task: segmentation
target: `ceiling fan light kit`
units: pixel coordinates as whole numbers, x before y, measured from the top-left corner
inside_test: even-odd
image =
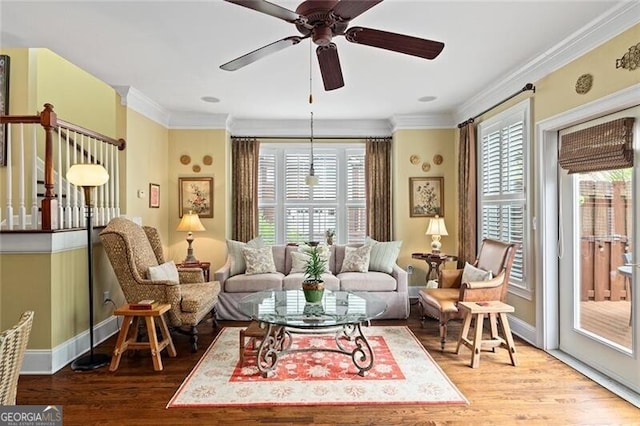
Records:
[[[356,44],[361,44],[431,60],[436,58],[444,48],[444,43],[385,31],[362,27],[354,27],[347,29],[350,21],[383,1],[381,0],[307,0],[299,5],[295,12],[264,0],[224,0],[280,19],[295,25],[302,36],[290,36],[264,46],[221,65],[221,70],[234,71],[287,47],[297,44],[305,38],[309,38],[318,46],[316,52],[324,85],[326,91],[334,90],[344,86],[344,82],[337,47],[332,41],[333,37],[344,36],[347,41]]]

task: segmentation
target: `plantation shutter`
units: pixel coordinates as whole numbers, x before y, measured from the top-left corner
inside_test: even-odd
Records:
[[[558,161],[561,167],[571,173],[575,173],[617,169],[633,167],[633,150],[632,146],[634,117],[627,117],[604,123],[574,132],[562,136],[559,157]]]
[[[347,156],[347,180],[349,184],[347,188],[347,198],[346,202],[347,208],[347,241],[350,243],[360,243],[364,241],[367,231],[366,198],[365,154],[360,150],[358,151],[348,150],[346,154]]]
[[[288,200],[308,200],[310,194],[309,189],[310,187],[305,184],[305,176],[309,173],[310,163],[310,159],[308,154],[302,153],[287,152],[285,156],[285,171],[285,198]]]
[[[275,228],[277,196],[276,189],[276,155],[275,151],[266,149],[261,149],[259,160],[258,185],[259,203],[258,211],[259,219],[259,234],[267,244],[275,244],[276,240],[276,228]]]

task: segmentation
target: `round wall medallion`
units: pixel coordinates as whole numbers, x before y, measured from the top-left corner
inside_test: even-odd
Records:
[[[190,156],[188,155],[182,155],[180,158],[180,162],[184,165],[188,165],[191,161]]]
[[[443,163],[443,157],[440,155],[438,154],[434,156],[433,159],[434,164],[439,165]]]
[[[422,165],[422,169],[424,172],[428,172],[430,170],[431,166],[431,164],[427,162],[424,162]]]
[[[211,155],[205,155],[203,158],[203,164],[206,165],[211,165],[213,160]]]
[[[201,166],[197,164],[192,166],[192,170],[197,173],[201,171]]]
[[[420,158],[419,156],[414,154],[410,156],[410,163],[414,165],[416,165],[420,162]]]
[[[593,76],[590,74],[583,74],[578,78],[576,82],[575,89],[576,93],[581,94],[585,94],[590,91],[591,88],[593,83]]]

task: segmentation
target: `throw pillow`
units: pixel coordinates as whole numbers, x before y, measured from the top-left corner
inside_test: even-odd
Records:
[[[365,244],[371,246],[371,252],[370,257],[369,270],[382,272],[391,273],[398,257],[402,243],[402,241],[379,242],[368,237],[365,240]]]
[[[179,284],[179,273],[174,261],[170,261],[157,266],[149,267],[148,272],[148,278],[153,281],[170,281]]]
[[[481,269],[475,267],[467,262],[465,265],[462,276],[462,282],[465,283],[471,282],[486,281],[492,279],[492,275],[491,271],[485,271]]]
[[[246,247],[257,248],[264,247],[265,244],[260,235],[247,243],[233,240],[227,240],[228,255],[230,260],[230,276],[232,276],[244,273],[246,269],[246,264],[244,259],[243,250]]]
[[[371,245],[364,245],[358,248],[346,246],[345,249],[345,256],[343,262],[342,267],[340,272],[367,272],[369,268],[370,257],[371,249]]]
[[[276,269],[273,257],[272,249],[269,245],[265,247],[257,248],[245,247],[243,250],[244,257],[246,264],[246,274],[249,275],[267,273],[275,273]]]

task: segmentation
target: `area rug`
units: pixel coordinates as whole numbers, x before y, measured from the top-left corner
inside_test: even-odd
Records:
[[[410,330],[406,327],[383,327],[375,326],[362,329],[374,352],[374,364],[364,377],[358,375],[350,356],[331,352],[312,352],[290,353],[281,358],[272,374],[263,379],[256,366],[255,357],[247,356],[243,367],[238,363],[239,327],[224,328],[169,402],[167,408],[192,407],[307,405],[442,404],[468,404],[467,400],[434,361]],[[303,347],[335,348],[333,334],[321,335],[294,335],[292,349]]]

